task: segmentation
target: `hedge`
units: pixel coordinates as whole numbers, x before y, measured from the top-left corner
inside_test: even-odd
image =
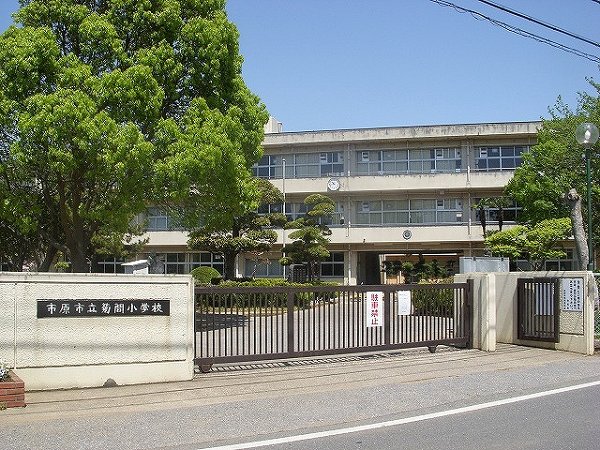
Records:
[[[450,288],[445,289],[433,288],[430,289],[425,288],[412,290],[412,299],[415,315],[432,315],[446,317],[452,317],[454,310],[454,289]],[[437,282],[422,281],[417,284],[422,285],[433,285],[448,282],[445,280],[440,280]]]
[[[295,293],[294,300],[294,306],[300,308],[306,308],[317,302],[335,298],[337,294],[334,292],[319,292],[318,286],[337,286],[337,283],[328,282],[298,283],[289,282],[283,279],[272,279],[261,278],[251,281],[225,281],[219,284],[218,287],[213,294],[202,294],[196,295],[196,305],[205,307],[224,308],[230,309],[233,308],[253,308],[257,309],[274,308],[287,308],[287,292],[281,292],[269,293],[265,292],[249,293],[236,293],[218,294],[218,288],[269,287],[308,287],[313,286],[317,288],[316,292],[303,292]]]

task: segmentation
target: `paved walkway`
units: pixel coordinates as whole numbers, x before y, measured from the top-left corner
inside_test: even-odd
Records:
[[[416,383],[431,380],[440,380],[492,372],[524,369],[556,363],[567,364],[571,361],[581,361],[591,357],[600,360],[598,356],[589,357],[563,352],[505,345],[499,345],[497,352],[489,353],[476,350],[462,350],[440,347],[434,355],[423,348],[385,354],[357,355],[241,365],[230,367],[215,367],[210,374],[197,374],[192,381],[115,387],[31,392],[26,393],[27,408],[11,409],[0,412],[1,422],[5,424],[49,419],[55,417],[101,416],[110,411],[127,412],[161,410],[191,406],[210,405],[279,396],[284,392],[291,395],[307,393],[330,392],[343,386],[346,390],[354,386],[361,387]]]

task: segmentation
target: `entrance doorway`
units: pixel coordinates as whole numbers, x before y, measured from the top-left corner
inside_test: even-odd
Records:
[[[377,285],[381,283],[381,269],[379,253],[373,252],[358,252],[358,260],[357,283],[367,285]]]

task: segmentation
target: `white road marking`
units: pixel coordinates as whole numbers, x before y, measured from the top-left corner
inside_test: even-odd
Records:
[[[359,426],[329,430],[329,431],[318,432],[265,440],[245,443],[213,447],[208,448],[205,450],[239,450],[256,448],[322,438],[390,427],[432,419],[476,411],[553,395],[600,385],[600,380],[597,381],[565,387],[541,392],[494,401],[438,412],[389,421]]]

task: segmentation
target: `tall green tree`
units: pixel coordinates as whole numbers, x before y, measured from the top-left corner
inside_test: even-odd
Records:
[[[522,208],[519,218],[525,223],[536,224],[543,220],[552,218],[571,217],[573,226],[584,226],[588,229],[587,218],[574,217],[581,205],[576,202],[587,197],[584,150],[575,140],[575,130],[580,123],[591,122],[600,125],[600,84],[588,79],[593,93],[580,93],[577,106],[573,110],[559,98],[554,107],[550,109],[550,118],[543,120],[537,138],[537,145],[533,146],[530,152],[523,155],[523,162],[516,170],[513,179],[508,183],[506,191]],[[599,205],[600,199],[600,160],[597,156],[600,151],[600,145],[596,144],[592,151],[591,169],[592,183],[592,204]],[[595,244],[599,245],[600,209],[595,207],[593,217]],[[573,234],[578,241],[578,247],[587,249],[584,229],[574,230]],[[586,267],[587,251],[578,251],[580,267]]]
[[[288,223],[285,229],[295,229],[288,236],[293,241],[282,248],[285,255],[279,262],[285,266],[293,264],[305,264],[308,272],[308,280],[312,281],[318,274],[318,264],[331,256],[327,248],[330,241],[331,230],[326,224],[332,217],[335,211],[335,202],[327,196],[320,194],[311,194],[303,202],[308,206],[306,215]]]
[[[263,126],[268,117],[264,107],[242,81],[237,28],[227,20],[223,0],[20,0],[21,8],[14,16],[21,27],[12,26],[0,36],[0,167],[0,218],[20,233],[42,237],[39,251],[49,258],[59,250],[69,257],[74,271],[85,272],[98,249],[121,251],[124,238],[139,232],[131,227],[132,218],[150,203],[185,206],[184,224],[191,228],[202,218],[203,224],[230,226],[235,213],[258,196],[249,169],[260,156]]]
[[[234,215],[231,228],[226,230],[222,227],[216,227],[207,226],[196,229],[191,232],[188,244],[191,249],[200,250],[223,255],[224,261],[224,278],[227,280],[235,277],[235,265],[236,257],[241,253],[262,253],[270,250],[277,239],[277,234],[271,227],[276,226],[283,226],[286,221],[285,215],[281,213],[268,214],[262,215],[258,213],[258,207],[265,205],[281,203],[283,199],[283,194],[267,180],[257,178],[255,180],[259,193],[258,203],[247,203],[247,209],[238,215]]]

